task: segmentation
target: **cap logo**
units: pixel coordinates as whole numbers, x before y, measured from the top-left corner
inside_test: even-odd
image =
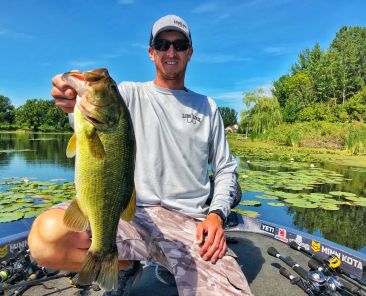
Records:
[[[174,20],[174,24],[175,24],[184,29],[187,29],[187,26],[183,23],[180,21]]]

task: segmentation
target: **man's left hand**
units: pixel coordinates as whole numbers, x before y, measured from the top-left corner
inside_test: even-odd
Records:
[[[201,247],[199,252],[204,260],[210,260],[214,264],[217,260],[222,258],[225,254],[227,248],[226,241],[223,228],[223,222],[220,216],[215,213],[210,213],[205,220],[197,225],[197,232],[196,236],[198,243]]]

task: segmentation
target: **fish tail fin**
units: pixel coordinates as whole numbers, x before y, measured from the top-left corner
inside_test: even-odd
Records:
[[[82,265],[81,270],[79,274],[78,280],[78,284],[83,285],[88,285],[95,281],[103,288],[107,291],[116,290],[118,289],[118,254],[116,248],[114,251],[104,256],[89,251]]]
[[[64,224],[70,229],[76,231],[83,231],[87,230],[88,224],[88,218],[82,213],[78,204],[76,200],[73,200],[67,209],[66,209],[63,220]]]
[[[123,220],[128,221],[132,220],[133,216],[134,217],[136,210],[136,195],[135,188],[133,188],[133,191],[129,202],[125,210],[122,212],[121,217]]]

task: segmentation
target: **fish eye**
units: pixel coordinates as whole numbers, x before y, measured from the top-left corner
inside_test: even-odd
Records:
[[[118,89],[116,85],[115,84],[111,84],[110,88],[111,88],[112,91],[118,91]]]

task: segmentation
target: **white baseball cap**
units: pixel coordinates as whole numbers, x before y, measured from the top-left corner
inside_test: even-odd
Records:
[[[185,36],[191,45],[192,45],[191,34],[187,22],[178,16],[174,15],[166,15],[157,20],[154,24],[151,31],[150,40],[149,44],[152,45],[156,36],[161,32],[170,30],[182,32]]]

